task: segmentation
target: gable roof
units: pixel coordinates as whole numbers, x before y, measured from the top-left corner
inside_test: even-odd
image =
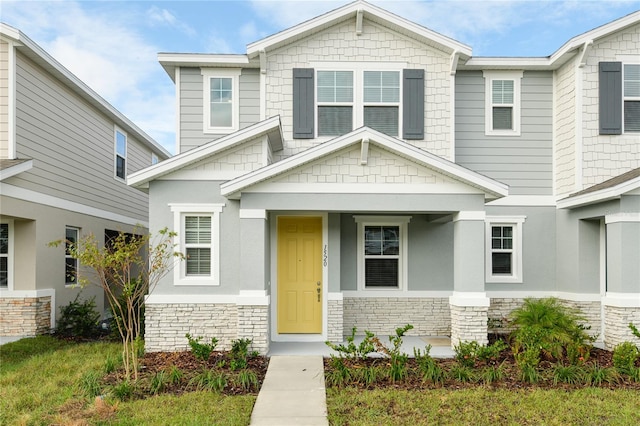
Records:
[[[359,21],[365,17],[370,20],[391,29],[408,37],[448,53],[458,52],[462,57],[470,57],[472,52],[471,47],[382,9],[364,1],[359,0],[333,10],[302,23],[250,44],[247,47],[247,55],[251,58],[258,56],[261,51],[273,50],[344,21],[351,19]]]
[[[154,180],[202,160],[220,152],[238,145],[249,140],[265,135],[267,135],[272,146],[275,151],[282,149],[282,132],[279,116],[274,116],[233,133],[175,156],[169,159],[128,175],[127,180],[128,185],[138,188],[148,188],[148,183]]]
[[[377,145],[393,153],[434,170],[455,180],[477,188],[485,193],[486,199],[494,199],[508,195],[508,186],[464,167],[372,129],[367,127],[362,127],[342,136],[335,138],[292,156],[229,181],[221,185],[221,194],[229,198],[236,199],[240,198],[241,192],[254,185],[290,171],[352,145],[365,142]]]
[[[157,154],[162,159],[169,158],[172,154],[99,95],[85,83],[68,70],[31,39],[19,30],[4,23],[0,23],[0,37],[9,40],[17,50],[36,63],[56,78],[62,82],[75,93],[108,117],[129,134]]]
[[[620,175],[590,187],[578,192],[574,193],[563,199],[558,201],[558,208],[573,208],[618,198],[622,195],[640,188],[640,168],[636,168]]]

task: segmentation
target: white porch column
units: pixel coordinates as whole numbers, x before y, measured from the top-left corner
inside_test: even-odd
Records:
[[[476,341],[481,344],[487,344],[487,325],[489,302],[484,289],[485,281],[485,219],[486,215],[484,211],[463,211],[456,214],[453,219],[454,225],[454,291],[450,299],[451,323],[451,341],[452,347],[463,341]]]

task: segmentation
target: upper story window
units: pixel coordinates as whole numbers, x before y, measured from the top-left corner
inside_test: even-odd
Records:
[[[525,218],[524,216],[506,217],[501,217],[486,217],[486,224],[487,245],[486,252],[486,282],[501,282],[522,283],[522,228]]]
[[[520,134],[520,125],[521,113],[520,109],[521,85],[522,71],[484,71],[485,85],[485,135],[497,135],[516,136]]]
[[[151,165],[154,165],[158,163],[159,161],[159,160],[158,156],[154,153],[152,153],[151,156]]]
[[[239,113],[239,82],[240,70],[224,70],[202,69],[204,92],[203,109],[203,117],[204,133],[230,133],[238,129]]]
[[[10,230],[9,223],[0,223],[0,288],[7,289],[9,281],[9,269],[10,263],[9,259],[10,253],[10,236],[9,234]]]
[[[186,259],[174,269],[174,285],[220,285],[220,214],[224,205],[220,204],[169,204],[174,216],[174,228],[178,234],[176,238],[177,250],[185,254]]]
[[[424,69],[403,69],[407,64],[395,63],[321,63],[321,69],[293,69],[293,137],[299,139],[310,139],[315,137],[340,136],[362,126],[367,126],[390,136],[419,140],[424,139],[425,93]]]
[[[354,216],[358,227],[357,272],[358,288],[366,290],[385,289],[397,290],[406,289],[406,280],[408,268],[407,253],[408,242],[407,237],[407,227],[410,217],[364,216]]]
[[[623,84],[624,114],[624,132],[640,132],[640,64],[625,64],[623,68],[623,73],[624,77]]]
[[[71,246],[78,243],[79,235],[79,229],[74,227],[66,227],[65,234],[65,285],[78,285],[78,259],[71,256],[70,250]]]
[[[115,161],[114,165],[116,177],[124,180],[126,178],[127,168],[127,134],[116,127],[115,132]]]

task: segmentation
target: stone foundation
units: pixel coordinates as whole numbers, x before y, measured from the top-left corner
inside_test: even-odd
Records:
[[[243,338],[249,338],[253,340],[251,348],[265,355],[268,351],[269,335],[268,306],[262,306],[227,304],[147,304],[145,311],[145,349],[150,352],[188,350],[189,346],[185,334],[189,333],[195,338],[202,336],[204,341],[210,342],[212,337],[218,339],[217,348],[221,350],[230,350],[232,340]]]
[[[350,335],[354,326],[358,329],[357,334],[363,335],[365,330],[372,332],[379,336],[395,335],[395,330],[407,324],[415,326],[406,334],[416,336],[449,336],[451,325],[449,302],[448,298],[414,298],[386,297],[384,298],[345,298],[343,302],[344,310],[343,331],[344,335]]]
[[[477,306],[462,306],[450,305],[451,317],[451,342],[452,348],[462,342],[475,341],[482,345],[488,344],[487,331],[487,316],[489,307]]]
[[[640,329],[640,307],[628,307],[604,306],[605,328],[604,342],[607,349],[611,350],[617,345],[625,341],[633,342],[640,346],[640,340],[634,336],[628,326],[630,322]]]
[[[51,317],[51,296],[46,296],[42,297],[12,298],[0,298],[0,335],[5,336],[34,336],[48,333],[52,330]]]
[[[332,342],[342,342],[344,333],[343,329],[344,307],[343,299],[337,300],[329,299],[327,305],[328,305],[327,314],[328,315],[327,322],[328,322],[327,339]]]

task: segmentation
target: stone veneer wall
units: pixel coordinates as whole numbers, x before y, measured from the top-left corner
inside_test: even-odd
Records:
[[[50,332],[52,327],[51,322],[51,296],[43,297],[11,298],[0,298],[0,335],[7,336],[33,336]]]
[[[265,305],[237,305],[237,338],[252,338],[251,348],[258,351],[262,354],[267,354],[269,347],[269,307]]]
[[[344,305],[343,300],[333,300],[329,299],[327,305],[328,305],[327,320],[328,322],[327,339],[332,342],[342,342],[344,337],[343,325]]]
[[[451,328],[451,321],[448,298],[414,298],[388,297],[383,298],[345,298],[343,302],[344,306],[344,335],[351,335],[351,331],[354,326],[358,329],[358,334],[363,334],[366,329],[378,335],[394,335],[396,328],[409,324],[415,326],[406,335],[431,336],[448,336]]]
[[[508,318],[511,312],[522,305],[525,299],[520,298],[492,298],[489,306],[488,317],[490,326],[488,330],[489,333],[508,334],[514,329],[509,323]],[[581,313],[587,320],[585,325],[590,327],[588,333],[593,336],[599,336],[602,332],[601,327],[600,302],[596,301],[574,301],[561,299],[561,303],[566,306],[579,309]],[[501,324],[501,326],[496,325]]]
[[[487,327],[487,319],[488,307],[474,306],[462,306],[450,305],[451,315],[451,347],[457,346],[460,342],[475,341],[482,345],[488,344]]]
[[[638,339],[633,335],[628,327],[628,323],[633,323],[636,327],[640,328],[640,308],[636,307],[617,307],[605,305],[604,309],[605,323],[605,333],[604,340],[606,348],[611,350],[618,344],[626,341],[630,341],[639,344]]]

